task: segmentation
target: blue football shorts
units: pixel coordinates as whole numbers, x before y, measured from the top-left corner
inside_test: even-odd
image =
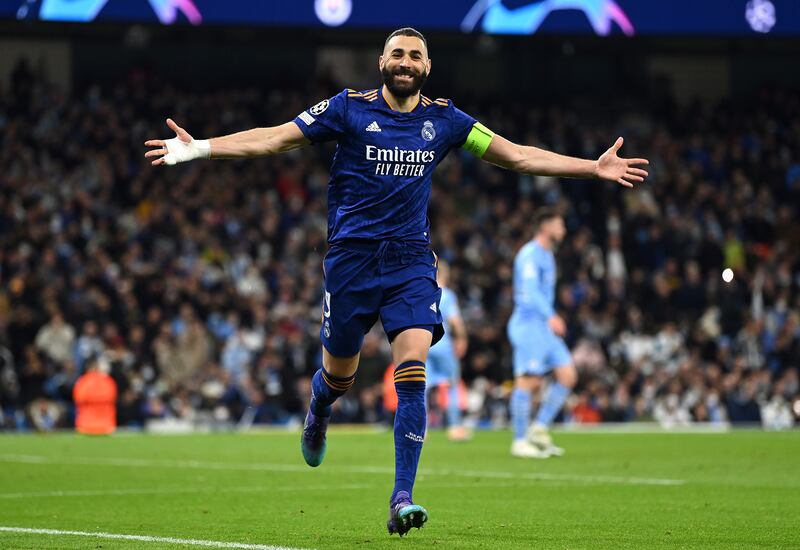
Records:
[[[331,246],[323,261],[324,281],[323,313],[320,333],[323,346],[335,357],[352,357],[360,351],[365,335],[379,318],[391,342],[403,330],[414,327],[426,328],[433,333],[433,343],[438,342],[444,333],[442,317],[439,308],[442,293],[436,281],[437,257],[426,245],[393,241],[351,241]]]

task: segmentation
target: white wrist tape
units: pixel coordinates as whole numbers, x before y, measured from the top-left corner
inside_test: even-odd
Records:
[[[175,164],[189,161],[200,158],[209,159],[211,150],[209,140],[193,140],[188,143],[182,141],[176,137],[165,141],[168,152],[164,157],[165,161],[167,165],[175,165]]]

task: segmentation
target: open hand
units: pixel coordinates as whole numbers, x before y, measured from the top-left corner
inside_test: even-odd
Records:
[[[148,158],[158,157],[150,163],[154,166],[165,165],[171,165],[192,160],[198,158],[208,158],[210,150],[207,141],[199,142],[193,139],[191,135],[185,130],[176,124],[172,119],[168,118],[166,121],[167,126],[176,133],[176,137],[168,140],[149,140],[145,142],[146,146],[156,148],[147,151],[144,156]]]
[[[643,182],[649,172],[639,167],[649,165],[648,159],[638,158],[629,159],[617,157],[617,153],[623,144],[623,138],[619,137],[616,141],[596,162],[596,176],[601,179],[615,182],[626,187],[633,187],[634,183]]]

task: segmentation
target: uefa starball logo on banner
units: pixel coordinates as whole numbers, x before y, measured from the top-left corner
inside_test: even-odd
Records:
[[[536,1],[514,8],[506,7],[501,0],[477,0],[460,24],[463,32],[473,32],[480,21],[480,30],[492,34],[535,34],[550,14],[557,11],[574,10],[583,12],[597,35],[605,36],[611,33],[612,23],[616,24],[625,35],[632,36],[636,32],[628,16],[614,0],[550,0]]]
[[[352,0],[314,0],[314,6],[315,14],[322,23],[328,26],[335,27],[344,24],[349,18],[352,12]]]
[[[86,0],[77,2],[73,0],[43,0],[39,14],[39,19],[48,20],[86,22],[95,20],[100,12],[111,0]],[[177,22],[179,12],[192,24],[197,25],[202,24],[202,15],[200,11],[192,0],[149,0],[150,6],[161,23],[168,25]]]

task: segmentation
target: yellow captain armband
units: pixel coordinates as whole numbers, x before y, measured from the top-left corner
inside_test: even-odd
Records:
[[[476,122],[473,126],[465,142],[462,146],[463,149],[480,158],[484,155],[490,144],[494,135],[494,133],[479,122]]]

